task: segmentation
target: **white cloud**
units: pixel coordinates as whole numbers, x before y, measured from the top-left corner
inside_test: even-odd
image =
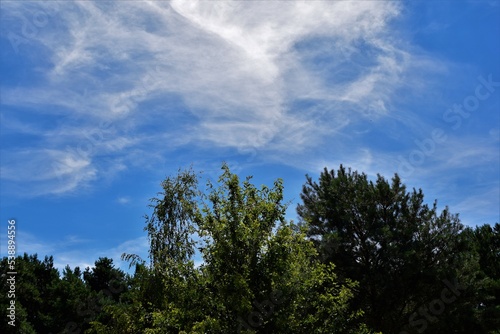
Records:
[[[68,152],[44,149],[36,149],[16,152],[8,151],[2,152],[2,158],[4,163],[1,169],[2,178],[8,183],[11,182],[20,185],[25,185],[21,189],[21,195],[27,197],[34,197],[42,195],[51,194],[57,195],[75,190],[78,186],[85,185],[96,178],[97,174],[97,170],[91,163],[89,158]]]
[[[128,197],[119,197],[117,200],[118,203],[121,204],[128,204],[130,202],[130,198]]]
[[[241,152],[252,150],[264,158],[285,161],[304,160],[306,151],[338,137],[340,129],[369,117],[380,117],[391,113],[391,98],[409,69],[413,72],[420,60],[405,50],[406,46],[391,35],[391,21],[400,15],[401,4],[390,1],[188,1],[132,1],[113,3],[90,2],[58,3],[47,2],[39,6],[51,14],[50,21],[36,36],[36,41],[49,56],[51,64],[43,69],[47,80],[37,87],[5,88],[2,97],[7,106],[35,108],[29,112],[67,117],[44,136],[42,127],[35,129],[41,138],[33,163],[25,166],[26,183],[39,180],[32,176],[35,164],[47,170],[40,175],[46,182],[37,194],[70,192],[82,185],[120,171],[135,163],[137,154],[151,155],[153,150],[160,156],[181,145],[194,144],[202,147],[233,148]],[[84,134],[93,133],[103,120],[112,124],[98,134],[98,142],[89,146]],[[100,160],[100,156],[112,154],[120,168],[113,168]],[[11,131],[29,131],[30,127],[20,128],[14,116],[10,118]],[[65,167],[55,171],[49,171],[54,161],[62,161]],[[22,5],[7,4],[5,11],[22,11]],[[313,101],[316,107],[295,107],[304,102]],[[179,122],[178,108],[188,108]],[[82,154],[77,149],[84,144],[91,148]],[[6,178],[14,181],[11,169],[6,169]],[[7,153],[15,159],[23,158],[23,154]],[[42,158],[43,152],[55,152],[47,158]],[[64,187],[56,178],[66,177]],[[166,137],[170,137],[167,145],[161,145]],[[68,153],[64,153],[67,146],[74,148]],[[318,67],[322,58],[327,59]]]

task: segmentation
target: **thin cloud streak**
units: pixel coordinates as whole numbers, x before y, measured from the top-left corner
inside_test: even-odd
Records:
[[[40,179],[47,180],[34,192],[38,195],[71,192],[114,171],[118,172],[130,166],[137,151],[147,151],[152,143],[160,156],[185,145],[219,148],[232,148],[242,152],[254,152],[263,160],[279,155],[284,162],[294,155],[314,154],[315,147],[338,137],[343,127],[371,118],[389,116],[395,88],[402,84],[401,78],[419,70],[405,45],[391,36],[391,21],[400,15],[401,5],[396,2],[365,1],[361,2],[337,2],[185,1],[159,2],[151,1],[103,3],[81,1],[73,3],[46,3],[39,5],[52,14],[50,22],[37,37],[38,46],[49,53],[51,61],[44,84],[37,87],[4,88],[2,97],[7,106],[27,108],[24,112],[63,115],[67,120],[51,131],[65,136],[40,136],[40,148],[33,156],[33,165],[43,166]],[[102,130],[101,139],[85,154],[65,153],[67,146],[74,148],[88,144],[81,133],[93,133],[104,120],[112,125]],[[138,129],[160,124],[169,125],[179,102],[186,111],[185,119],[173,129],[155,128],[146,134]],[[113,169],[99,162],[102,154],[114,154],[122,167]],[[311,67],[319,56],[328,56],[328,72]],[[175,134],[167,147],[153,144],[170,131]],[[325,40],[313,53],[299,45]],[[322,108],[301,108],[303,101],[312,101]],[[68,178],[66,187],[56,186],[61,175]],[[22,11],[20,5],[7,5],[5,10]],[[149,110],[160,103],[162,108],[152,116]],[[350,66],[355,70],[351,73],[336,72]],[[66,165],[63,169],[50,170],[54,164]],[[21,158],[17,153],[5,152],[13,159]],[[11,170],[6,170],[6,178],[13,180]],[[27,168],[23,175],[30,176],[33,169]],[[62,34],[55,23],[68,31]],[[27,177],[26,182],[34,182],[34,177]],[[54,152],[45,157],[41,152]],[[370,51],[363,55],[361,47]]]

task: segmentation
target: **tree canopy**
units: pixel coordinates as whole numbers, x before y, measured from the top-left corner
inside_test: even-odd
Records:
[[[354,299],[354,305],[364,311],[364,321],[372,328],[385,333],[410,332],[443,333],[454,327],[468,333],[478,332],[483,324],[477,317],[487,299],[477,299],[477,289],[485,283],[478,278],[480,266],[487,258],[498,257],[499,249],[489,225],[477,229],[474,238],[460,222],[457,214],[450,213],[447,207],[439,213],[436,201],[430,206],[424,202],[422,189],[407,191],[397,174],[389,181],[379,175],[376,181],[369,181],[367,175],[340,166],[337,172],[326,169],[322,172],[317,182],[308,177],[301,194],[302,203],[298,207],[298,213],[308,230],[307,234],[315,243],[322,263],[334,263],[341,279],[348,278],[359,282],[360,292]],[[449,288],[450,284],[456,287],[457,302],[447,303],[441,299],[443,289]],[[498,280],[498,272],[488,272],[488,277]],[[481,247],[478,236],[489,239]],[[498,313],[498,302],[495,307]]]
[[[3,321],[0,326],[1,333],[328,333],[500,333],[500,224],[463,227],[457,214],[452,214],[447,207],[439,211],[436,200],[430,205],[425,202],[422,190],[408,190],[396,174],[390,181],[380,175],[372,181],[367,175],[341,167],[336,171],[325,169],[316,181],[307,176],[297,210],[299,217],[298,224],[285,218],[287,206],[283,197],[283,180],[277,178],[271,186],[256,186],[250,176],[242,179],[223,164],[219,181],[200,186],[201,176],[189,168],[163,180],[160,192],[150,201],[151,214],[144,217],[149,243],[148,260],[133,254],[122,254],[134,270],[134,274],[127,274],[115,267],[111,258],[99,258],[92,268],[65,268],[61,274],[54,266],[53,258],[25,254],[16,258],[16,266],[19,273],[16,289],[16,329]],[[9,300],[4,292],[0,297],[0,306],[6,319]],[[0,273],[4,278],[8,270],[7,257],[0,261]],[[5,279],[0,282],[3,291],[9,290]]]

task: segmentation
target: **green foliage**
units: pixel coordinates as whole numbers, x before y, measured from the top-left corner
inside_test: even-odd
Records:
[[[118,269],[114,268],[113,260],[105,257],[103,258],[99,258],[95,263],[95,265],[92,269],[88,268],[84,271],[83,276],[85,282],[89,287],[91,291],[103,294],[108,297],[118,300],[120,295],[128,289],[124,272]]]
[[[373,182],[364,175],[340,167],[337,173],[325,169],[316,184],[309,176],[301,194],[303,202],[298,208],[301,224],[285,219],[286,205],[283,201],[283,182],[278,178],[271,187],[254,185],[250,176],[242,181],[224,165],[217,183],[207,182],[206,189],[200,190],[199,177],[192,170],[182,171],[162,182],[162,192],[151,200],[152,215],[145,217],[149,244],[149,263],[134,254],[122,254],[136,270],[132,276],[114,267],[112,258],[99,258],[93,267],[84,269],[66,267],[60,275],[54,267],[52,257],[20,256],[16,257],[16,331],[4,321],[0,325],[0,333],[152,333],[200,334],[211,333],[274,333],[278,334],[327,333],[372,333],[372,329],[386,333],[500,333],[500,225],[463,228],[457,216],[445,209],[438,213],[436,201],[430,206],[425,204],[422,190],[408,192],[397,175],[389,182],[380,176]],[[5,319],[8,302],[7,294],[1,293],[0,304]],[[0,274],[7,274],[7,257],[0,261]],[[5,279],[0,284],[3,292],[9,290]]]
[[[334,270],[335,266],[331,264],[317,264],[313,269],[307,280],[304,281],[301,287],[303,291],[296,300],[292,303],[293,311],[289,319],[288,324],[297,333],[371,333],[366,326],[359,321],[364,312],[360,310],[353,310],[350,304],[358,289],[358,283],[347,280],[344,284],[340,284],[337,275]]]
[[[171,268],[170,264],[177,263],[184,263],[189,260],[194,253],[194,243],[191,237],[194,232],[194,228],[192,220],[196,209],[196,204],[195,200],[199,193],[197,186],[198,178],[192,170],[188,170],[180,173],[175,177],[168,177],[162,184],[163,192],[159,193],[160,198],[151,198],[153,213],[151,217],[146,216],[147,223],[145,229],[148,233],[150,244],[149,256],[151,260],[152,266],[159,270],[176,270],[175,266]]]
[[[315,281],[321,267],[319,263],[310,261],[316,252],[312,243],[306,238],[305,229],[285,220],[286,206],[283,202],[283,185],[281,180],[276,180],[272,188],[265,186],[258,188],[247,177],[243,182],[223,164],[222,173],[216,185],[208,181],[206,193],[199,190],[197,177],[192,170],[181,172],[175,177],[169,177],[162,184],[163,192],[152,201],[153,215],[147,218],[146,227],[149,236],[151,266],[140,269],[147,272],[149,277],[157,282],[156,291],[160,293],[161,300],[143,298],[146,288],[132,297],[136,303],[142,304],[149,321],[142,330],[146,332],[177,333],[235,333],[239,332],[276,333],[302,333],[305,327],[304,320],[308,315],[307,311],[317,312],[320,305],[314,306],[315,300],[329,297],[332,301],[327,312],[334,317],[338,314],[342,314],[335,323],[338,328],[344,323],[355,322],[356,314],[342,304],[352,297],[351,286],[333,285],[323,291],[315,289],[309,282]],[[201,266],[195,267],[191,257],[197,251],[203,259]],[[331,323],[322,325],[317,321],[317,328],[325,327],[324,333],[333,328]],[[310,298],[311,305],[304,308],[300,301]],[[124,255],[133,260],[138,259],[133,255]]]
[[[57,285],[59,278],[58,271],[53,267],[53,257],[45,257],[42,262],[36,255],[23,254],[25,255],[16,257],[16,286],[16,310],[19,310],[19,316],[16,323],[27,332],[48,332],[54,328],[61,328],[63,325],[61,317],[51,311],[54,309],[62,308],[57,299]],[[2,293],[0,301],[2,312],[2,319],[7,319],[6,314],[7,304],[9,300],[6,293]],[[1,276],[6,277],[8,271],[7,258],[4,258],[1,263]],[[8,291],[6,279],[2,279],[0,283],[2,286],[2,291]],[[9,328],[5,321],[2,321],[2,332],[9,333]]]
[[[478,275],[480,282],[477,289],[479,300],[480,300],[477,313],[478,321],[484,330],[490,333],[500,333],[500,224],[496,223],[493,228],[489,225],[484,225],[476,228],[472,233],[471,237],[479,257],[480,271]]]
[[[471,302],[474,288],[473,282],[477,266],[476,260],[465,247],[460,236],[463,229],[457,215],[452,215],[447,208],[438,213],[436,201],[430,208],[425,202],[422,190],[408,192],[396,174],[390,183],[379,175],[376,182],[369,181],[366,175],[348,170],[341,166],[338,172],[325,170],[321,174],[318,183],[308,177],[301,195],[303,202],[298,208],[298,212],[304,223],[309,226],[308,236],[314,241],[319,252],[319,259],[324,263],[335,263],[341,280],[351,279],[359,282],[360,292],[354,299],[354,306],[363,309],[365,322],[374,329],[389,333],[408,328],[409,318],[421,307],[440,296],[443,285],[441,281],[445,279],[457,278],[466,288],[461,297],[463,303]],[[459,302],[447,307],[441,319],[459,310]],[[434,324],[428,322],[427,333],[434,326],[439,329],[445,322]]]

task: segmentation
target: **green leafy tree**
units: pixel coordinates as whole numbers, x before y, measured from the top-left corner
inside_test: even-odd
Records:
[[[43,261],[38,258],[37,254],[31,255],[26,254],[15,257],[16,277],[15,295],[16,303],[16,328],[8,327],[0,327],[2,333],[16,332],[27,333],[66,333],[79,326],[83,325],[84,317],[78,315],[78,307],[83,299],[89,293],[80,277],[81,273],[77,267],[74,272],[68,267],[64,270],[62,280],[59,276],[58,270],[54,267],[53,258],[46,256]],[[8,270],[7,257],[1,260],[1,269],[2,277],[6,277]],[[0,303],[2,310],[7,310],[7,293],[2,293],[0,297]],[[1,284],[2,292],[9,290],[6,284],[6,280],[2,279]],[[1,326],[7,325],[3,321]]]
[[[479,322],[484,331],[490,333],[500,333],[500,224],[496,223],[493,227],[489,225],[478,226],[474,231],[471,231],[473,242],[479,257],[480,271],[479,277],[480,281],[478,285],[478,312]]]
[[[459,308],[459,304],[471,300],[474,288],[472,281],[477,270],[476,258],[469,256],[467,246],[459,236],[463,229],[457,216],[450,213],[447,208],[438,213],[436,201],[431,207],[424,203],[424,196],[421,190],[408,192],[396,174],[390,182],[379,175],[375,182],[369,181],[366,175],[340,167],[337,172],[326,169],[322,172],[317,183],[308,176],[301,195],[303,203],[298,206],[298,214],[308,227],[308,235],[315,244],[322,262],[335,264],[341,281],[349,279],[359,282],[360,293],[354,297],[352,307],[363,310],[366,323],[372,328],[387,333],[396,333],[403,329],[409,332],[438,332],[442,326],[449,325],[438,319],[444,319]],[[455,278],[460,284],[460,300],[438,311],[439,316],[432,314],[427,317],[429,303],[439,298],[444,286],[443,280],[454,282]]]
[[[243,182],[224,165],[222,174],[217,184],[208,182],[206,193],[198,190],[198,178],[192,170],[181,172],[175,177],[169,177],[162,184],[163,191],[152,201],[153,215],[145,219],[150,245],[150,265],[135,255],[125,253],[123,257],[137,266],[128,294],[133,302],[126,305],[112,305],[102,310],[113,319],[106,324],[96,321],[89,333],[137,332],[150,333],[303,333],[310,329],[320,333],[357,333],[368,332],[359,321],[360,311],[353,312],[346,304],[355,293],[356,283],[337,283],[331,267],[312,260],[316,252],[311,241],[306,238],[306,229],[284,219],[287,206],[283,203],[283,186],[281,180],[277,180],[272,187],[255,187],[249,177]],[[196,254],[203,259],[199,266],[194,266],[193,258]],[[321,315],[328,315],[326,322]]]
[[[310,260],[316,252],[313,245],[306,237],[305,230],[284,219],[287,205],[283,203],[283,184],[281,179],[276,180],[272,188],[265,186],[257,188],[248,176],[243,182],[224,165],[218,185],[209,184],[208,200],[196,217],[197,226],[203,242],[200,248],[204,260],[201,269],[210,303],[209,312],[199,328],[204,332],[249,333],[304,333],[309,327],[315,332],[334,333],[344,326],[354,329],[353,333],[360,333],[356,314],[346,308],[345,304],[352,296],[351,286],[336,284],[334,276],[324,279],[325,273],[329,271],[318,263]],[[325,322],[317,314],[328,314],[331,322]],[[314,287],[324,287],[323,291]]]
[[[52,257],[45,257],[43,261],[39,260],[37,255],[29,255],[25,253],[23,256],[18,256],[15,258],[16,278],[16,309],[20,310],[20,318],[16,320],[17,324],[28,332],[34,331],[38,333],[43,332],[47,333],[55,329],[61,329],[65,324],[59,322],[53,311],[56,290],[59,279],[58,269],[54,268]],[[2,277],[6,277],[8,271],[7,258],[2,259]],[[2,293],[2,310],[7,310],[4,307],[9,301],[6,294]],[[1,279],[2,291],[8,291],[6,279]],[[9,327],[5,333],[8,333]]]
[[[224,171],[219,180],[220,186],[216,188],[210,184],[209,202],[198,215],[197,222],[204,243],[201,249],[204,261],[202,271],[207,280],[207,286],[212,305],[208,320],[214,330],[234,332],[242,326],[239,320],[253,311],[252,300],[262,301],[267,300],[274,289],[286,294],[278,279],[285,279],[283,275],[290,274],[287,270],[291,268],[285,263],[291,256],[287,250],[281,249],[280,259],[275,252],[269,252],[270,249],[276,248],[273,228],[278,227],[278,234],[289,228],[284,219],[286,206],[282,204],[282,180],[275,181],[274,188],[270,189],[264,186],[260,190],[253,186],[248,178],[241,184],[237,175],[233,174],[224,166]],[[271,319],[254,321],[264,327],[271,326]]]
[[[162,301],[164,297],[161,292],[162,281],[154,275],[153,271],[143,263],[136,263],[135,274],[128,279],[129,287],[120,297],[120,303],[108,303],[102,306],[99,317],[91,322],[91,328],[85,331],[86,334],[102,333],[121,333],[126,334],[145,333],[153,327],[153,314],[161,309]]]
[[[73,271],[68,265],[63,269],[62,276],[57,285],[55,293],[55,299],[53,311],[53,315],[58,318],[60,323],[65,323],[62,333],[71,333],[80,330],[81,332],[88,327],[88,321],[85,320],[87,316],[84,309],[84,302],[91,293],[90,289],[85,284],[82,278],[83,274],[78,266]],[[55,329],[53,332],[56,333]]]
[[[149,252],[150,263],[148,267],[145,260],[134,254],[123,254],[123,259],[130,261],[131,265],[136,265],[135,275],[131,282],[131,289],[127,296],[132,299],[133,305],[108,306],[104,311],[113,318],[112,324],[106,325],[97,321],[93,325],[93,330],[97,333],[103,333],[120,331],[126,333],[140,331],[146,333],[177,333],[182,329],[188,327],[194,322],[201,307],[195,305],[201,298],[198,270],[195,269],[192,257],[195,251],[193,237],[196,230],[193,221],[196,208],[196,198],[200,195],[197,187],[198,181],[197,177],[192,170],[187,170],[174,177],[169,177],[161,183],[163,191],[151,200],[152,216],[146,216],[146,228],[150,245]]]
[[[127,290],[127,279],[125,273],[121,270],[114,267],[112,259],[105,257],[98,259],[92,269],[87,267],[83,273],[83,277],[85,282],[93,292],[98,293],[118,301],[121,294]]]

